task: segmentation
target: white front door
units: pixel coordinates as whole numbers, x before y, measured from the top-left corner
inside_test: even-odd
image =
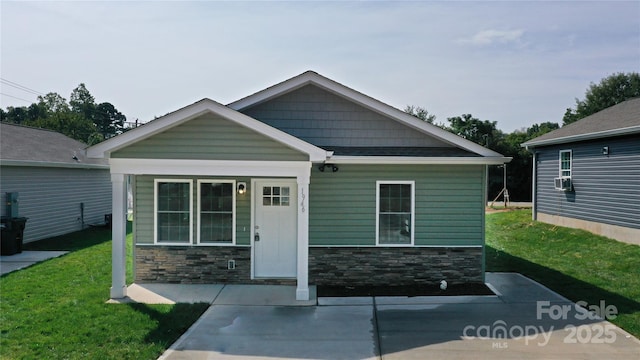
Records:
[[[254,274],[255,278],[296,278],[297,258],[297,185],[296,180],[256,180],[253,193],[253,200],[255,205],[253,250]]]

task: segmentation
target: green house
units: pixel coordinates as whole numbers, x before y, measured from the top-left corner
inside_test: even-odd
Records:
[[[435,283],[444,279],[451,283],[475,283],[484,281],[484,214],[487,165],[502,164],[510,159],[428,123],[316,73],[309,71],[225,106],[206,98],[88,149],[88,156],[109,159],[113,192],[113,298],[126,297],[125,268],[126,183],[133,184],[135,282],[190,283],[295,284],[297,300],[309,299],[309,285],[401,285]]]

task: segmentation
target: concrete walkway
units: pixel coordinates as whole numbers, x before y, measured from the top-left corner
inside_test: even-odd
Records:
[[[318,298],[318,306],[285,306],[265,304],[264,295],[256,297],[258,304],[250,304],[253,295],[241,289],[229,294],[223,305],[214,303],[205,313],[160,359],[408,359],[476,359],[480,358],[507,359],[637,359],[640,354],[640,341],[605,320],[586,313],[571,302],[537,283],[518,274],[506,273],[488,273],[486,282],[498,293],[494,296]]]
[[[67,251],[24,251],[17,254],[6,256],[0,256],[0,273],[3,275],[30,266],[42,261],[61,256],[67,253]]]

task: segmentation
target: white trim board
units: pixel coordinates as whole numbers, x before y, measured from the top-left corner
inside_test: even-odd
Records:
[[[194,176],[243,176],[250,177],[254,176],[275,177],[290,177],[307,176],[313,163],[302,161],[238,161],[216,160],[194,160],[172,159],[129,159],[111,158],[110,161],[112,173],[116,173],[136,175],[146,175],[175,176],[179,175]]]
[[[409,165],[450,164],[463,165],[500,165],[511,161],[512,157],[412,157],[390,156],[332,156],[325,162],[328,164],[391,164],[396,165],[400,164]]]

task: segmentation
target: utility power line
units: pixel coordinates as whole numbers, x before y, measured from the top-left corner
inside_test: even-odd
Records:
[[[36,90],[27,87],[15,82],[2,78],[0,78],[0,82],[4,84],[15,88],[35,95],[39,95],[44,96],[45,94]]]
[[[28,103],[34,103],[34,101],[27,100],[22,98],[7,94],[3,93],[0,93],[0,95],[9,97],[20,100],[24,101]]]

